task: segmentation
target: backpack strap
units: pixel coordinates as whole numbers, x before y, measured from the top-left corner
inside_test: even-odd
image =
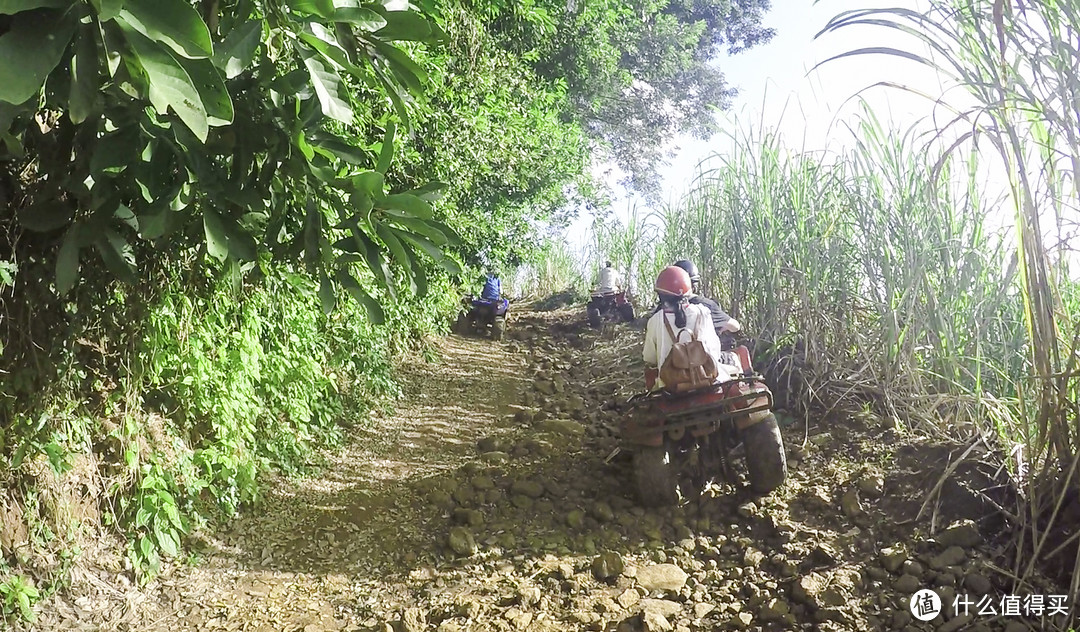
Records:
[[[677,336],[666,318],[666,313],[662,313],[662,320],[668,333],[672,340],[673,344],[679,344],[679,340],[678,335]],[[691,341],[697,340],[696,333],[691,329]],[[680,334],[687,329],[684,328],[680,330]]]

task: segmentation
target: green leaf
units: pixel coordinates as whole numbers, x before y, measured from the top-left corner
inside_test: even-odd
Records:
[[[17,214],[19,224],[26,229],[37,232],[49,232],[66,226],[72,219],[74,215],[74,208],[59,200],[51,199],[20,208]]]
[[[72,3],[72,0],[0,0],[0,15],[6,14],[13,15],[25,11],[41,8],[51,8],[56,9],[69,7]]]
[[[436,181],[432,181],[418,188],[405,192],[430,202],[434,202],[443,198],[449,185],[445,183]]]
[[[208,206],[203,212],[203,220],[207,249],[208,254],[217,260],[222,261],[227,257],[229,252],[227,235],[221,219],[217,212]]]
[[[395,83],[391,82],[384,72],[378,66],[372,65],[371,67],[379,83],[387,95],[390,99],[395,111],[405,128],[409,130],[411,126],[411,119],[403,95],[399,92],[398,87]]]
[[[216,127],[228,125],[233,122],[234,112],[232,101],[223,81],[218,72],[211,61],[206,59],[191,60],[180,57],[176,59],[188,74],[198,91],[207,114],[208,125]]]
[[[356,69],[346,50],[338,42],[335,34],[319,23],[309,23],[306,30],[300,33],[300,39],[322,54],[328,60],[334,64],[355,74],[360,71]]]
[[[422,219],[431,219],[433,211],[431,205],[426,201],[416,196],[404,193],[398,194],[387,195],[376,203],[374,207],[388,211],[402,211],[410,216]]]
[[[224,73],[226,78],[230,79],[239,75],[251,65],[261,40],[263,22],[259,20],[249,20],[232,29],[223,41],[216,48],[213,60],[214,65]]]
[[[98,251],[107,267],[114,275],[122,281],[129,284],[136,284],[137,276],[133,264],[130,260],[130,248],[126,241],[123,237],[110,228],[106,228],[103,235],[99,236],[94,242],[94,246]]]
[[[316,15],[320,17],[329,19],[335,14],[335,8],[333,0],[286,0],[285,4],[293,11],[299,13],[307,15]]]
[[[96,36],[93,32],[92,27],[81,28],[76,40],[75,51],[70,64],[71,75],[70,90],[68,104],[68,115],[73,123],[78,124],[85,120],[97,107],[100,86]]]
[[[365,260],[368,266],[381,286],[386,288],[390,294],[392,299],[396,299],[396,291],[394,286],[393,277],[383,258],[381,249],[378,246],[367,234],[359,230],[357,230],[352,233],[363,247]]]
[[[425,42],[431,40],[435,34],[430,22],[419,13],[414,11],[382,11],[381,14],[387,22],[386,26],[374,32],[377,37],[386,40],[399,40]]]
[[[442,231],[429,224],[425,221],[412,217],[405,217],[395,216],[387,219],[390,221],[413,233],[418,233],[438,246],[443,246],[447,244],[449,240]]]
[[[124,0],[90,0],[98,14],[99,21],[106,22],[112,20],[117,17],[124,4]]]
[[[160,46],[129,27],[119,18],[116,23],[120,25],[140,64],[147,74],[149,81],[149,98],[157,112],[163,115],[170,107],[200,141],[205,143],[208,133],[209,122],[206,108],[202,102],[199,92],[190,76],[167,49]]]
[[[396,131],[396,126],[393,122],[389,122],[386,127],[379,158],[375,171],[385,175],[391,164],[394,153],[394,139]]]
[[[195,8],[185,0],[126,0],[118,15],[122,20],[149,39],[166,44],[179,55],[193,59],[207,58],[213,56],[213,47],[208,28]]]
[[[384,196],[384,176],[383,172],[377,171],[368,171],[356,175],[352,177],[352,183],[355,188],[365,193],[374,199],[381,198]]]
[[[65,295],[73,288],[76,283],[80,266],[79,252],[80,248],[78,230],[78,225],[73,225],[67,232],[58,253],[56,261],[55,282],[57,290],[60,295]]]
[[[352,297],[364,306],[372,323],[379,325],[385,324],[385,313],[378,301],[365,292],[353,276],[347,270],[339,270],[336,275],[337,281],[349,292]]]
[[[314,198],[309,198],[306,215],[303,235],[304,243],[304,260],[308,270],[313,272],[319,259],[320,249],[320,241],[323,231],[323,216]]]
[[[137,154],[140,148],[138,144],[139,140],[138,130],[134,128],[126,128],[108,134],[99,139],[91,154],[90,163],[91,173],[96,177],[100,174],[115,174],[124,171],[131,162],[132,155]]]
[[[74,33],[76,21],[63,12],[50,10],[18,13],[11,20],[9,29],[0,38],[0,100],[16,105],[24,103],[38,93],[50,72],[57,66]]]
[[[303,51],[303,61],[309,72],[310,79],[321,104],[323,114],[329,117],[344,123],[351,123],[353,119],[353,113],[349,100],[349,95],[346,86],[336,71],[326,63],[324,59],[317,53],[309,49]]]
[[[420,235],[401,231],[397,231],[397,235],[401,238],[425,251],[432,259],[451,275],[460,275],[463,271],[460,265],[452,258],[445,253],[436,245]]]
[[[167,555],[171,557],[176,557],[179,553],[179,548],[175,533],[171,530],[167,528],[163,528],[160,521],[155,521],[154,530],[155,539],[160,549]]]
[[[333,311],[336,305],[337,299],[332,282],[324,272],[320,272],[320,285],[318,293],[322,310],[325,315],[330,315]]]
[[[422,95],[424,91],[424,83],[428,78],[427,73],[404,52],[392,45],[378,41],[371,42],[379,56],[387,63],[391,70],[398,79],[409,91],[418,96]]]
[[[356,0],[335,0],[335,9],[332,19],[336,22],[350,23],[365,31],[374,32],[384,27],[387,22],[383,17],[374,11],[364,7]]]
[[[394,261],[404,269],[411,280],[412,270],[410,265],[410,260],[405,248],[393,233],[389,227],[378,223],[375,228],[380,240],[385,244],[392,255]]]
[[[349,164],[358,166],[368,164],[371,158],[363,149],[349,144],[345,141],[336,137],[324,137],[317,135],[313,135],[311,142],[312,147],[321,154],[329,158],[338,158]]]

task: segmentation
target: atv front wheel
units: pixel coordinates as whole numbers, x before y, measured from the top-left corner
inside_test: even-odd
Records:
[[[787,470],[786,455],[780,430],[775,416],[771,412],[766,419],[747,428],[743,433],[743,440],[749,479],[752,488],[756,493],[767,494],[779,487],[786,480]]]
[[[587,317],[589,325],[595,328],[600,326],[601,322],[601,313],[599,308],[594,306],[589,306],[587,310]]]
[[[505,316],[499,316],[494,319],[492,326],[492,338],[497,341],[501,341],[506,329],[506,320]]]
[[[678,489],[673,466],[666,461],[666,450],[662,447],[641,447],[634,452],[633,463],[635,481],[640,501],[644,507],[657,507],[676,504],[678,500]]]
[[[632,305],[628,304],[624,304],[619,307],[619,314],[621,318],[624,322],[630,322],[634,320],[634,309]]]

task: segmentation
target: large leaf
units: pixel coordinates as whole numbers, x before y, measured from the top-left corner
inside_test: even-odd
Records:
[[[335,8],[333,0],[286,0],[285,4],[293,11],[301,14],[310,15],[316,15],[320,17],[329,19],[332,18],[335,12]]]
[[[389,122],[386,127],[378,161],[375,171],[385,175],[391,164],[394,154],[394,140],[396,132],[396,126],[393,122]]]
[[[336,22],[350,23],[365,31],[376,31],[384,27],[387,22],[383,17],[371,9],[365,8],[359,0],[334,0],[335,9],[332,19]]]
[[[354,299],[361,303],[365,308],[371,321],[377,325],[382,325],[385,321],[385,313],[378,301],[373,298],[363,289],[352,275],[347,270],[339,270],[336,275],[336,279],[342,287],[346,289]]]
[[[404,246],[389,227],[381,224],[376,224],[376,231],[379,238],[387,247],[396,263],[403,269],[411,286],[411,290],[416,294],[417,290],[414,279],[414,271],[411,263],[411,259]]]
[[[74,215],[74,210],[72,206],[59,200],[49,199],[19,209],[17,215],[19,224],[26,229],[37,232],[49,232],[66,226],[72,219]]]
[[[322,310],[327,316],[332,313],[336,305],[337,300],[333,285],[326,273],[320,272],[320,285],[318,293]]]
[[[374,40],[373,45],[379,57],[386,62],[396,78],[412,93],[418,96],[423,94],[424,88],[423,84],[428,78],[427,73],[403,51],[392,45]]]
[[[448,239],[442,231],[427,223],[426,221],[410,217],[393,217],[388,219],[394,223],[406,229],[411,232],[420,234],[438,246],[443,246],[448,243]]]
[[[132,155],[140,151],[138,128],[127,128],[112,132],[99,139],[93,148],[90,160],[90,169],[92,174],[96,176],[100,174],[115,174],[124,171],[132,162]]]
[[[190,76],[169,51],[129,27],[122,20],[117,20],[136,55],[137,59],[147,75],[150,101],[159,114],[165,114],[170,107],[201,142],[205,142],[209,127],[208,115],[198,90]]]
[[[318,97],[324,114],[329,117],[344,123],[351,123],[353,119],[353,113],[349,100],[349,96],[347,87],[335,70],[317,53],[308,49],[303,52],[304,63],[308,70],[311,81]]]
[[[369,164],[371,157],[361,148],[351,145],[344,140],[330,135],[324,135],[312,134],[310,139],[311,147],[328,158],[336,157],[350,164],[358,166]]]
[[[398,231],[397,234],[401,239],[413,244],[423,250],[437,263],[450,274],[455,275],[460,275],[463,271],[460,265],[452,258],[444,253],[435,244],[423,237],[417,234]]]
[[[118,14],[121,19],[148,38],[165,44],[181,56],[194,59],[212,57],[213,49],[209,31],[199,14],[191,4],[185,0],[125,0],[123,8]]]
[[[206,239],[207,251],[210,256],[222,262],[227,257],[229,252],[228,243],[228,237],[226,233],[221,219],[217,212],[211,208],[206,208],[203,212],[203,222]]]
[[[383,198],[385,182],[383,172],[377,171],[363,172],[352,177],[352,183],[355,188],[367,194],[373,199]]]
[[[6,14],[13,15],[23,11],[41,8],[64,8],[68,7],[72,4],[73,0],[0,0],[0,14]]]
[[[79,258],[80,245],[78,232],[79,227],[76,223],[67,232],[58,253],[56,263],[56,287],[59,294],[64,295],[72,289],[77,281],[80,263]]]
[[[176,59],[188,74],[198,91],[207,113],[208,125],[218,127],[233,123],[234,111],[232,101],[221,77],[211,61],[207,59],[200,59],[194,60],[178,57]]]
[[[124,4],[124,0],[90,0],[98,14],[99,20],[103,22],[109,21],[117,17]]]
[[[432,206],[426,201],[419,197],[405,193],[388,195],[376,202],[375,207],[389,212],[400,211],[410,216],[425,219],[432,219]]]
[[[322,25],[317,23],[309,23],[306,31],[300,33],[300,39],[323,55],[326,59],[341,68],[346,70],[355,75],[361,73],[350,58],[347,52],[339,43],[335,35]]]
[[[78,124],[85,120],[97,106],[100,86],[96,34],[92,26],[81,28],[76,40],[75,51],[70,64],[71,74],[70,90],[68,105],[68,115],[72,122]]]
[[[433,29],[433,25],[419,13],[414,11],[382,11],[381,14],[387,22],[386,26],[374,32],[377,37],[386,40],[400,40],[426,42],[437,36],[437,32]]]
[[[216,47],[213,59],[215,66],[223,72],[226,78],[230,79],[240,74],[250,66],[261,41],[263,21],[258,20],[252,20],[241,24],[231,30],[224,40]]]
[[[103,234],[94,241],[94,245],[108,269],[119,279],[133,285],[137,280],[135,270],[131,258],[130,247],[121,235],[111,228],[106,228]]]
[[[48,75],[58,64],[74,33],[76,22],[72,17],[60,11],[47,10],[18,13],[12,18],[9,30],[0,37],[0,100],[13,104],[22,104],[38,93]]]

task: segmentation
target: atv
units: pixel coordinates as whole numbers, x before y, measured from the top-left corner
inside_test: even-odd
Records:
[[[509,306],[509,300],[502,298],[493,300],[474,297],[473,295],[468,295],[461,300],[464,311],[460,313],[453,327],[453,331],[460,335],[467,335],[471,333],[487,334],[490,329],[490,336],[495,340],[501,340],[506,330],[506,323]]]
[[[680,494],[685,499],[697,499],[711,481],[737,484],[738,478],[733,466],[734,456],[741,448],[751,489],[758,494],[767,494],[780,486],[787,477],[787,460],[778,422],[772,412],[773,397],[762,376],[752,369],[746,347],[741,345],[733,352],[725,352],[721,366],[721,377],[711,385],[691,391],[677,393],[662,389],[640,393],[630,398],[620,409],[626,411],[621,428],[622,444],[631,451],[634,481],[641,504],[650,507],[677,504]],[[649,372],[645,379],[651,388],[654,375]]]
[[[599,327],[605,317],[616,316],[623,322],[631,322],[635,317],[634,309],[627,296],[626,290],[616,291],[594,291],[587,305],[587,319],[590,326]]]

